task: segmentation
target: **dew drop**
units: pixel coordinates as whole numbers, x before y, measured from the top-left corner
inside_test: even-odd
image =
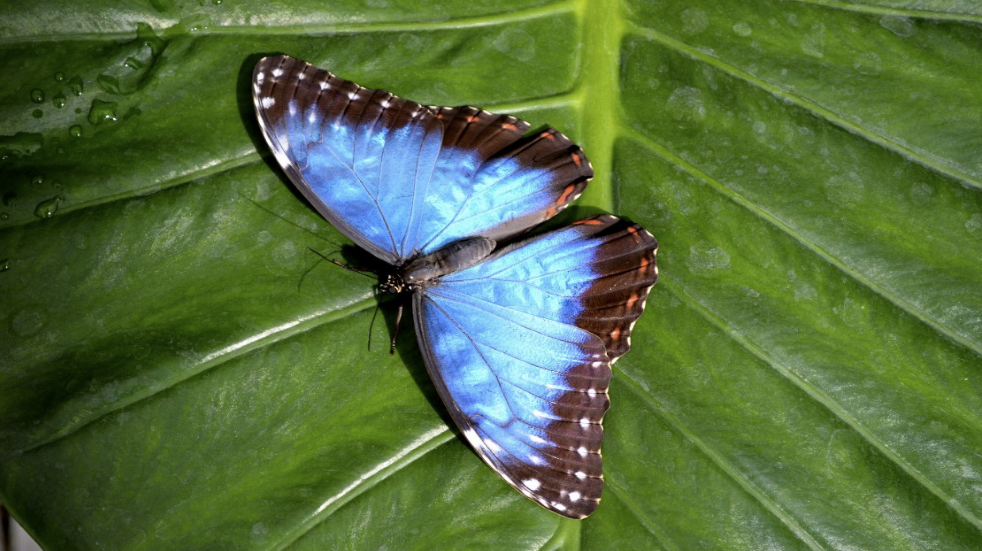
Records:
[[[6,220],[9,218],[9,214],[6,212],[0,212],[0,220]]]
[[[65,80],[65,75],[64,73],[59,71],[55,73],[54,78],[57,82],[61,82]]]
[[[98,99],[93,99],[90,110],[87,117],[90,124],[97,125],[107,121],[113,122],[117,121],[116,111],[118,104],[114,102],[103,101]]]
[[[64,107],[67,102],[67,98],[63,93],[59,93],[52,98],[52,102],[55,107],[60,109]]]
[[[82,135],[82,127],[79,125],[74,125],[69,128],[69,132],[70,136],[75,137],[81,137]]]
[[[137,38],[143,46],[147,46],[151,49],[151,53],[155,57],[159,55],[165,46],[165,42],[157,36],[150,25],[143,23],[137,23]]]
[[[36,175],[32,180],[32,184],[35,185],[40,185],[44,183],[44,176],[42,175]]]
[[[113,94],[119,95],[123,93],[120,88],[119,79],[111,75],[103,74],[97,77],[96,81],[98,86],[104,91]]]
[[[35,216],[42,219],[51,218],[57,210],[60,198],[58,196],[39,202],[34,211]]]
[[[17,196],[15,192],[11,191],[4,194],[2,200],[4,206],[10,207],[14,207],[17,202]]]
[[[78,107],[74,110],[76,114],[80,114],[82,113],[82,109],[79,107]]]
[[[1,260],[0,261],[0,272],[4,272],[8,270],[9,270],[9,258],[5,258]]]
[[[32,116],[37,119],[39,119],[43,117],[43,111],[40,109],[36,109],[32,112]]]
[[[39,104],[44,102],[45,96],[44,91],[38,88],[36,88],[31,91],[31,102]]]
[[[44,140],[42,135],[38,133],[19,132],[11,136],[0,136],[0,158],[5,160],[14,157],[12,156],[23,157],[31,155],[38,151],[43,146]]]
[[[83,92],[83,82],[80,76],[76,76],[71,79],[67,83],[70,89],[72,94],[76,96],[81,96]]]

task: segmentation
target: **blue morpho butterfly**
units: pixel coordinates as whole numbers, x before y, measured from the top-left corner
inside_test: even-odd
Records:
[[[483,460],[516,489],[547,509],[569,518],[584,518],[596,510],[603,487],[601,445],[612,362],[630,349],[629,334],[658,275],[655,264],[656,240],[642,228],[609,215],[593,216],[552,232],[521,240],[515,238],[558,212],[579,196],[594,173],[582,150],[553,128],[525,135],[531,125],[515,118],[467,107],[423,106],[380,90],[367,89],[291,57],[280,55],[260,59],[253,74],[254,100],[260,126],[280,166],[318,212],[351,240],[393,267],[380,288],[392,292],[411,291],[416,332],[429,375],[460,430]]]

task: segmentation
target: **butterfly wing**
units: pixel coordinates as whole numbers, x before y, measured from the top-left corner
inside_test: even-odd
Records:
[[[530,125],[517,119],[471,108],[426,107],[380,90],[367,89],[286,55],[265,57],[257,63],[253,78],[253,95],[261,130],[287,176],[328,221],[359,245],[390,264],[401,265],[407,259],[436,250],[453,241],[478,235],[498,240],[521,232],[554,215],[581,193],[593,171],[579,147],[551,128],[523,138]]]
[[[511,485],[545,507],[567,517],[582,518],[595,511],[603,486],[600,446],[603,436],[601,421],[609,405],[607,390],[613,361],[628,350],[630,331],[642,311],[649,290],[656,280],[655,238],[639,227],[608,215],[583,220],[567,227],[503,249],[477,265],[439,279],[414,295],[414,313],[419,341],[429,373],[457,425],[481,457]]]

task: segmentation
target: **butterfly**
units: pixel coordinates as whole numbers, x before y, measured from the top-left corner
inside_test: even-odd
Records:
[[[479,456],[512,487],[547,509],[569,518],[585,518],[597,508],[603,487],[601,446],[612,363],[630,348],[630,333],[657,278],[655,238],[641,227],[609,215],[594,216],[530,238],[529,230],[558,213],[581,194],[594,172],[582,150],[552,127],[529,133],[529,122],[468,107],[424,106],[380,90],[365,88],[289,56],[278,55],[262,58],[253,70],[253,97],[261,131],[286,175],[319,213],[349,239],[392,267],[381,285],[382,291],[411,293],[415,330],[427,371],[455,423]]]

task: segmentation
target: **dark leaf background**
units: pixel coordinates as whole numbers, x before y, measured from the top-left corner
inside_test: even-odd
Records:
[[[0,340],[0,498],[46,549],[938,549],[980,549],[982,540],[982,7],[968,0],[766,1],[417,1],[55,0],[0,4]],[[372,280],[327,265],[307,248],[353,262],[363,258],[289,187],[261,140],[247,93],[252,66],[263,54],[288,53],[361,83],[426,103],[481,106],[559,128],[584,146],[598,174],[574,215],[606,210],[640,222],[660,239],[661,278],[635,331],[632,350],[616,365],[604,452],[607,487],[598,513],[583,522],[563,520],[527,501],[490,471],[455,433],[426,375],[411,328],[404,326],[394,358],[386,352],[394,311],[386,305],[373,326]]]

